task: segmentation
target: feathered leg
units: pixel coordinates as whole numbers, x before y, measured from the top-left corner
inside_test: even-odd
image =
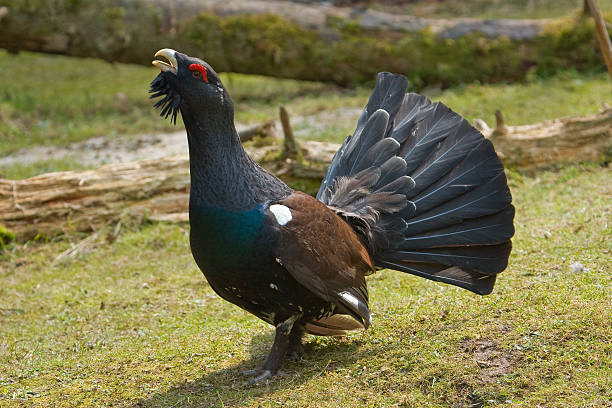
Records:
[[[303,324],[298,322],[294,324],[289,336],[289,342],[287,354],[288,357],[293,360],[298,360],[302,357],[303,351],[302,340],[305,333],[305,328]]]
[[[256,377],[249,381],[249,385],[254,385],[266,379],[278,374],[281,363],[287,352],[290,342],[292,330],[295,322],[301,315],[297,315],[292,317],[277,325],[274,342],[266,360],[263,365],[259,370],[251,370],[244,373],[246,375],[256,375]]]

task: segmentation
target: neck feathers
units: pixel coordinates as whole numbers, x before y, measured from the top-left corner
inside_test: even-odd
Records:
[[[243,148],[233,122],[233,110],[229,112],[209,112],[191,116],[188,112],[182,112],[187,132],[189,144],[191,184],[190,199],[190,206],[222,208],[233,211],[243,211],[265,202],[285,197],[291,193],[291,189],[283,182],[270,174],[250,159]]]

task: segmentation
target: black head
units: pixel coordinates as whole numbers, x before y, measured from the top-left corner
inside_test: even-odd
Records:
[[[233,107],[232,102],[219,77],[209,64],[200,59],[188,56],[171,49],[162,49],[155,54],[156,57],[165,57],[169,62],[158,60],[151,62],[162,71],[151,83],[150,88],[151,98],[164,97],[155,103],[155,108],[161,108],[160,115],[166,118],[171,115],[171,120],[175,123],[178,110],[180,109],[183,116],[190,115],[201,116],[200,113],[216,114],[223,113],[233,115]]]

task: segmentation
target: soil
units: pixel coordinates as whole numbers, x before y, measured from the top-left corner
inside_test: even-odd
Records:
[[[517,358],[511,351],[501,349],[494,341],[487,339],[481,339],[477,340],[471,339],[464,342],[464,350],[468,353],[472,353],[474,362],[480,367],[480,380],[484,383],[493,383],[502,375],[511,373]]]

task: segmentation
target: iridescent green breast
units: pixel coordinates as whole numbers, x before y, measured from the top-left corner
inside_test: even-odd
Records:
[[[191,228],[190,237],[192,252],[199,266],[205,268],[227,268],[241,264],[251,257],[265,218],[266,205],[258,205],[248,211],[231,211],[224,209],[212,207],[190,205],[190,222]]]

